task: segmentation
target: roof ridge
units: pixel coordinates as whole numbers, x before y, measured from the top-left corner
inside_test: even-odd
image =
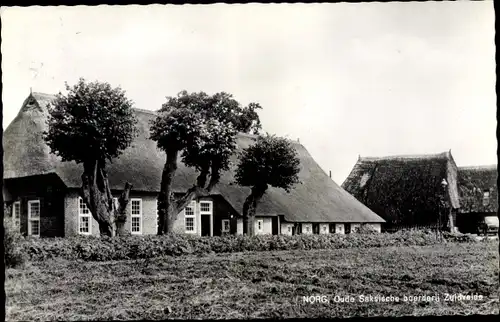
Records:
[[[477,165],[459,166],[458,169],[461,170],[467,170],[492,169],[497,169],[498,167],[499,166],[495,164],[491,164],[489,165]]]
[[[360,156],[358,157],[359,161],[375,161],[384,160],[405,159],[427,159],[441,157],[446,158],[448,154],[448,152],[440,152],[442,153],[428,154],[408,154],[396,155],[382,156],[376,157],[372,156],[364,157]]]

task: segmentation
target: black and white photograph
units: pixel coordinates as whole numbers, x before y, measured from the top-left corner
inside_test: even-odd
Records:
[[[419,2],[295,3],[103,5],[1,7],[2,130],[3,158],[2,201],[3,207],[6,321],[51,321],[267,319],[352,318],[499,315],[499,245],[495,20],[494,1]]]

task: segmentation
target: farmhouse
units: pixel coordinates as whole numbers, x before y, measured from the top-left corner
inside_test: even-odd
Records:
[[[457,215],[457,225],[460,231],[464,233],[476,233],[476,228],[479,220],[487,216],[497,216],[498,206],[497,171],[497,165],[484,166],[458,167],[458,188],[460,200],[460,208]]]
[[[46,130],[47,106],[54,97],[46,94],[32,93],[25,100],[19,113],[4,132],[4,196],[15,223],[23,234],[33,236],[69,236],[78,234],[91,235],[98,234],[98,226],[79,194],[81,183],[82,166],[72,162],[63,162],[51,152],[43,140],[42,133]],[[295,141],[294,145],[300,157],[301,167],[299,177],[302,182],[289,193],[271,187],[258,205],[255,223],[256,234],[345,233],[362,224],[369,224],[379,231],[384,220],[336,184],[318,165],[302,145]],[[137,109],[133,110],[138,119],[139,135],[120,157],[106,167],[112,192],[118,196],[126,181],[133,185],[127,212],[127,229],[133,234],[157,234],[157,196],[160,189],[161,174],[165,160],[165,153],[156,148],[156,143],[149,139],[149,121],[155,117],[154,112]],[[244,201],[251,189],[234,184],[234,168],[225,173],[212,195],[194,201],[179,214],[174,226],[175,232],[211,236],[225,234],[241,234],[243,230],[242,211]],[[174,181],[174,192],[183,193],[195,182],[197,173],[180,162]],[[236,141],[240,150],[249,146],[255,139],[253,135],[239,134]]]
[[[450,151],[438,154],[374,157],[360,157],[342,186],[347,191],[372,210],[386,220],[385,229],[390,230],[395,230],[403,228],[428,228],[435,227],[439,222],[451,229],[455,226],[457,210],[461,207],[457,187],[457,168]],[[442,220],[438,220],[440,214]]]

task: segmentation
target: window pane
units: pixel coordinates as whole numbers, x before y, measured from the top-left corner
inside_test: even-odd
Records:
[[[90,231],[90,217],[82,216],[80,218],[80,233],[89,233]]]
[[[186,231],[194,231],[194,218],[190,217],[186,217],[188,218],[185,218],[185,225]]]
[[[222,229],[225,233],[226,232],[230,230],[230,224],[229,220],[222,220]]]
[[[141,200],[132,200],[131,205],[132,211],[132,215],[140,215],[141,213]]]
[[[79,213],[82,214],[90,214],[90,211],[86,204],[82,198],[79,198]]]
[[[30,210],[30,214],[31,218],[39,218],[40,214],[40,206],[39,202],[31,202],[33,203],[29,203]]]
[[[131,218],[132,228],[132,232],[140,232],[140,217],[133,217]]]
[[[207,202],[200,202],[200,210],[203,212],[211,212],[211,203]]]
[[[194,208],[191,206],[187,206],[185,209],[185,216],[194,216]]]
[[[20,217],[20,204],[21,203],[18,202],[14,203],[13,214],[14,219],[19,219]]]
[[[40,234],[39,226],[40,222],[38,220],[34,220],[32,221],[31,222],[31,230],[30,234],[36,236]]]

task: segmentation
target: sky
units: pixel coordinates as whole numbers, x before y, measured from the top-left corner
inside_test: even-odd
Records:
[[[103,81],[123,88],[137,108],[158,110],[165,99],[181,91],[228,92],[243,104],[258,102],[264,108],[259,112],[264,131],[300,141],[323,169],[340,185],[348,175],[359,156],[377,156],[438,153],[450,150],[458,166],[497,164],[494,20],[493,1],[472,2],[401,2],[379,3],[196,5],[33,7],[1,7],[3,124],[4,130],[16,115],[30,90],[54,94],[64,90],[65,81],[72,85],[80,78]]]

